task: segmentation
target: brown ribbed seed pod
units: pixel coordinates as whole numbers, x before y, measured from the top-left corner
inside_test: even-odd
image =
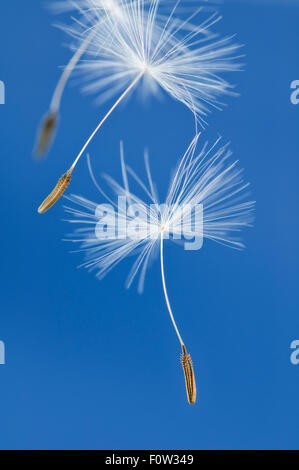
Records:
[[[62,195],[67,188],[69,184],[70,183],[72,170],[70,170],[62,176],[53,190],[38,208],[38,213],[42,214],[52,207]]]
[[[43,119],[38,135],[37,140],[35,151],[35,155],[39,158],[43,157],[50,145],[54,136],[56,129],[58,121],[58,113],[50,111]]]
[[[195,404],[196,400],[196,385],[193,367],[192,360],[190,354],[187,353],[186,347],[182,344],[182,349],[181,362],[183,369],[185,379],[186,391],[189,404]]]

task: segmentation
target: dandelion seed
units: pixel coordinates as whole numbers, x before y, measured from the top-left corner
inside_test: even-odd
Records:
[[[203,123],[206,116],[211,108],[220,106],[218,99],[222,94],[231,94],[232,86],[221,77],[222,73],[241,70],[237,52],[240,46],[234,43],[231,37],[219,38],[211,29],[221,18],[214,12],[198,25],[193,24],[203,13],[203,7],[193,8],[192,14],[186,19],[182,20],[176,14],[181,4],[178,0],[168,14],[158,14],[165,2],[157,0],[137,0],[133,2],[126,2],[123,6],[124,19],[120,22],[110,15],[102,28],[98,29],[86,50],[90,58],[80,65],[81,72],[85,74],[87,83],[84,89],[89,92],[98,94],[98,101],[102,103],[123,91],[142,70],[147,80],[143,80],[142,89],[146,92],[155,92],[160,87],[177,100],[189,107]],[[86,19],[83,13],[79,26],[79,33],[75,28],[67,32],[75,36],[97,23],[97,19],[92,20],[88,12]]]
[[[161,278],[165,300],[169,315],[183,352],[181,359],[184,373],[188,400],[191,405],[196,400],[196,387],[192,361],[175,321],[167,290],[164,263],[164,244],[169,241],[175,241],[186,246],[186,239],[194,242],[200,239],[208,239],[235,249],[245,248],[238,235],[243,228],[251,226],[253,219],[254,201],[247,201],[248,184],[244,182],[241,169],[238,168],[238,162],[231,161],[231,153],[227,145],[220,146],[220,138],[212,146],[204,145],[196,156],[195,152],[199,134],[192,141],[174,173],[164,204],[160,204],[158,195],[151,175],[147,153],[145,156],[145,163],[147,182],[143,182],[130,167],[125,164],[121,146],[121,164],[123,179],[122,185],[106,175],[105,179],[118,197],[118,205],[109,197],[105,196],[109,204],[103,209],[95,203],[82,197],[74,196],[68,197],[76,206],[65,208],[72,217],[71,222],[81,226],[75,233],[71,240],[80,243],[87,256],[83,266],[95,272],[100,280],[121,261],[134,253],[137,257],[127,279],[126,286],[130,287],[139,272],[138,291],[142,293],[149,261],[160,251]],[[130,191],[128,174],[149,199],[148,203]],[[202,206],[202,218],[193,220],[191,214],[198,206]],[[132,224],[139,229],[133,234],[129,230]],[[116,218],[119,229],[110,231],[109,228],[115,228]],[[106,231],[98,230],[104,223]],[[124,198],[125,203],[119,204],[120,198]],[[101,193],[105,195],[102,189],[98,187]],[[139,209],[136,215],[136,205]],[[103,212],[106,216],[103,222]]]
[[[109,14],[114,16],[117,21],[125,20],[125,11],[122,9],[126,1],[131,2],[135,0],[77,0],[77,5],[69,1],[56,3],[51,7],[62,11],[66,11],[75,8],[84,13],[85,20],[89,17],[93,17],[93,24],[80,34],[80,43],[78,47],[65,68],[55,88],[46,118],[42,120],[41,127],[37,137],[37,142],[35,148],[35,153],[39,158],[43,157],[49,148],[54,138],[54,131],[56,130],[61,102],[62,97],[67,84],[75,68],[101,26],[106,20]]]
[[[38,212],[41,214],[45,212],[51,208],[56,201],[60,198],[67,188],[69,184],[71,179],[71,175],[72,171],[70,170],[62,176],[59,180],[55,187],[52,191],[38,208]]]
[[[194,26],[192,22],[201,9],[197,9],[189,18],[183,21],[175,18],[175,12],[180,0],[175,5],[167,17],[158,16],[159,0],[149,0],[147,9],[143,0],[121,3],[125,20],[120,21],[112,15],[106,15],[104,23],[96,31],[85,50],[90,55],[90,59],[81,65],[81,70],[85,72],[91,82],[87,88],[91,91],[99,93],[102,103],[120,93],[120,95],[89,137],[76,157],[70,168],[74,169],[87,147],[110,115],[138,84],[145,93],[156,91],[160,88],[190,109],[198,121],[203,125],[206,117],[212,108],[220,108],[219,96],[233,94],[231,85],[220,76],[225,72],[240,70],[237,53],[239,45],[233,43],[230,37],[222,39],[216,38],[209,29],[219,19],[216,14],[212,15],[199,26]],[[79,27],[84,29],[95,29],[89,14],[83,12]]]
[[[54,137],[54,134],[56,130],[58,121],[58,116],[57,112],[49,111],[42,121],[40,128],[38,132],[36,147],[34,152],[37,157],[40,158],[43,156],[49,147]]]
[[[192,361],[191,357],[187,352],[186,347],[182,344],[182,349],[181,362],[183,369],[185,380],[186,389],[187,397],[189,404],[195,404],[196,400],[196,386],[194,373]]]

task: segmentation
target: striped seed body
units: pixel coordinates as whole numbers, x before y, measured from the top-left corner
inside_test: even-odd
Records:
[[[189,404],[195,404],[196,400],[196,385],[193,367],[192,360],[190,354],[187,353],[186,347],[182,344],[182,349],[181,362],[183,369],[185,379],[186,391]]]
[[[38,213],[42,214],[43,213],[44,213],[53,206],[62,195],[67,188],[69,184],[70,183],[72,170],[70,170],[62,176],[53,190],[49,195],[38,208]]]

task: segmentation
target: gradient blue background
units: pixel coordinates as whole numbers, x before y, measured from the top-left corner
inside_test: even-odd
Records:
[[[213,140],[219,133],[232,142],[232,149],[246,171],[257,206],[255,227],[242,234],[248,249],[240,253],[208,241],[199,253],[191,253],[169,243],[166,247],[166,270],[169,292],[178,323],[194,360],[199,390],[197,405],[187,406],[179,356],[180,350],[165,307],[158,263],[154,264],[148,275],[145,293],[140,297],[135,290],[125,291],[124,281],[133,260],[127,260],[101,282],[84,270],[75,269],[82,260],[81,254],[69,254],[71,246],[62,240],[71,227],[61,220],[66,216],[60,203],[43,217],[37,214],[37,207],[58,176],[62,174],[109,103],[98,110],[91,97],[82,96],[75,82],[65,93],[59,133],[48,159],[39,165],[31,156],[38,121],[46,110],[58,73],[58,66],[68,62],[69,50],[60,46],[66,41],[65,35],[50,24],[57,19],[43,8],[43,1],[18,1],[1,4],[0,29],[0,79],[6,82],[6,105],[0,106],[1,194],[1,294],[0,337],[6,344],[6,365],[0,365],[0,449],[298,449],[299,413],[299,367],[290,363],[290,342],[299,338],[298,291],[298,170],[298,108],[290,103],[290,82],[299,78],[298,57],[298,32],[299,6],[282,1],[272,3],[228,2],[219,9],[225,18],[216,28],[222,34],[236,33],[247,55],[245,72],[230,77],[241,94],[240,98],[228,98],[225,111],[213,113],[203,139]],[[154,99],[144,106],[136,93],[110,119],[90,147],[96,175],[104,170],[119,178],[119,139],[124,139],[127,161],[143,174],[142,150],[146,145],[150,150],[153,174],[162,195],[166,192],[170,171],[193,136],[193,120],[189,111],[166,96],[160,102]],[[71,186],[72,192],[101,201],[89,178],[86,163],[82,160]]]

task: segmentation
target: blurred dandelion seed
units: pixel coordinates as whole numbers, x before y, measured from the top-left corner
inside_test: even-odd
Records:
[[[112,227],[115,222],[115,206],[118,210],[117,216],[123,226],[129,226],[132,221],[138,223],[139,231],[136,237],[132,238],[122,231],[118,237],[108,231],[104,233],[96,231],[102,215],[97,204],[82,197],[72,195],[67,198],[76,205],[72,207],[66,207],[66,211],[73,217],[68,222],[81,225],[70,240],[74,242],[81,242],[86,255],[86,260],[83,265],[90,270],[96,270],[98,279],[102,278],[121,261],[133,254],[138,255],[127,278],[126,287],[130,287],[136,276],[140,272],[138,291],[143,292],[146,273],[150,261],[157,252],[156,248],[160,245],[160,258],[162,285],[167,308],[174,328],[182,349],[181,362],[184,374],[188,401],[192,405],[196,399],[196,386],[192,362],[175,321],[167,291],[164,266],[164,243],[170,239],[179,243],[178,234],[188,236],[205,238],[241,250],[244,246],[237,235],[243,228],[250,226],[253,220],[254,202],[246,200],[248,184],[244,182],[241,169],[238,168],[237,161],[230,162],[231,153],[226,145],[220,146],[220,138],[211,147],[206,143],[197,155],[195,155],[199,135],[196,135],[179,164],[170,184],[165,203],[159,204],[158,194],[152,179],[147,153],[145,156],[145,163],[147,182],[143,182],[130,167],[125,164],[123,149],[121,144],[121,164],[123,185],[118,184],[115,180],[106,175],[105,179],[119,198],[125,198],[126,205],[116,206],[115,202],[107,196],[97,184],[91,169],[91,176],[100,191],[110,204],[105,209],[105,224]],[[203,223],[194,223],[194,228],[190,230],[190,216],[184,217],[187,213],[187,208],[194,207],[200,204],[203,206]],[[147,203],[130,191],[128,174],[148,197],[151,204]],[[138,203],[139,211],[137,219],[128,208]],[[150,230],[145,230],[150,224]]]
[[[58,112],[54,111],[55,110],[50,110],[45,116],[42,120],[38,132],[35,150],[34,153],[37,158],[40,159],[42,158],[49,147],[54,138],[55,133],[57,126],[59,117],[58,116]]]
[[[218,108],[221,104],[218,99],[221,94],[232,95],[232,86],[219,75],[225,72],[240,70],[239,58],[236,54],[240,46],[234,43],[231,37],[219,39],[209,30],[220,18],[214,13],[199,26],[195,26],[191,21],[201,12],[201,8],[196,9],[186,20],[178,20],[175,15],[180,0],[178,0],[168,16],[159,16],[158,9],[160,4],[159,0],[136,0],[121,3],[124,19],[120,21],[112,15],[107,15],[100,28],[94,28],[90,18],[90,12],[82,14],[80,28],[96,30],[86,48],[86,52],[92,57],[80,66],[92,83],[87,87],[89,91],[98,92],[103,102],[121,93],[87,140],[71,165],[70,170],[74,169],[87,147],[110,115],[133,89],[142,81],[142,91],[155,93],[160,87],[173,98],[187,106],[203,126],[204,119],[212,108]]]

